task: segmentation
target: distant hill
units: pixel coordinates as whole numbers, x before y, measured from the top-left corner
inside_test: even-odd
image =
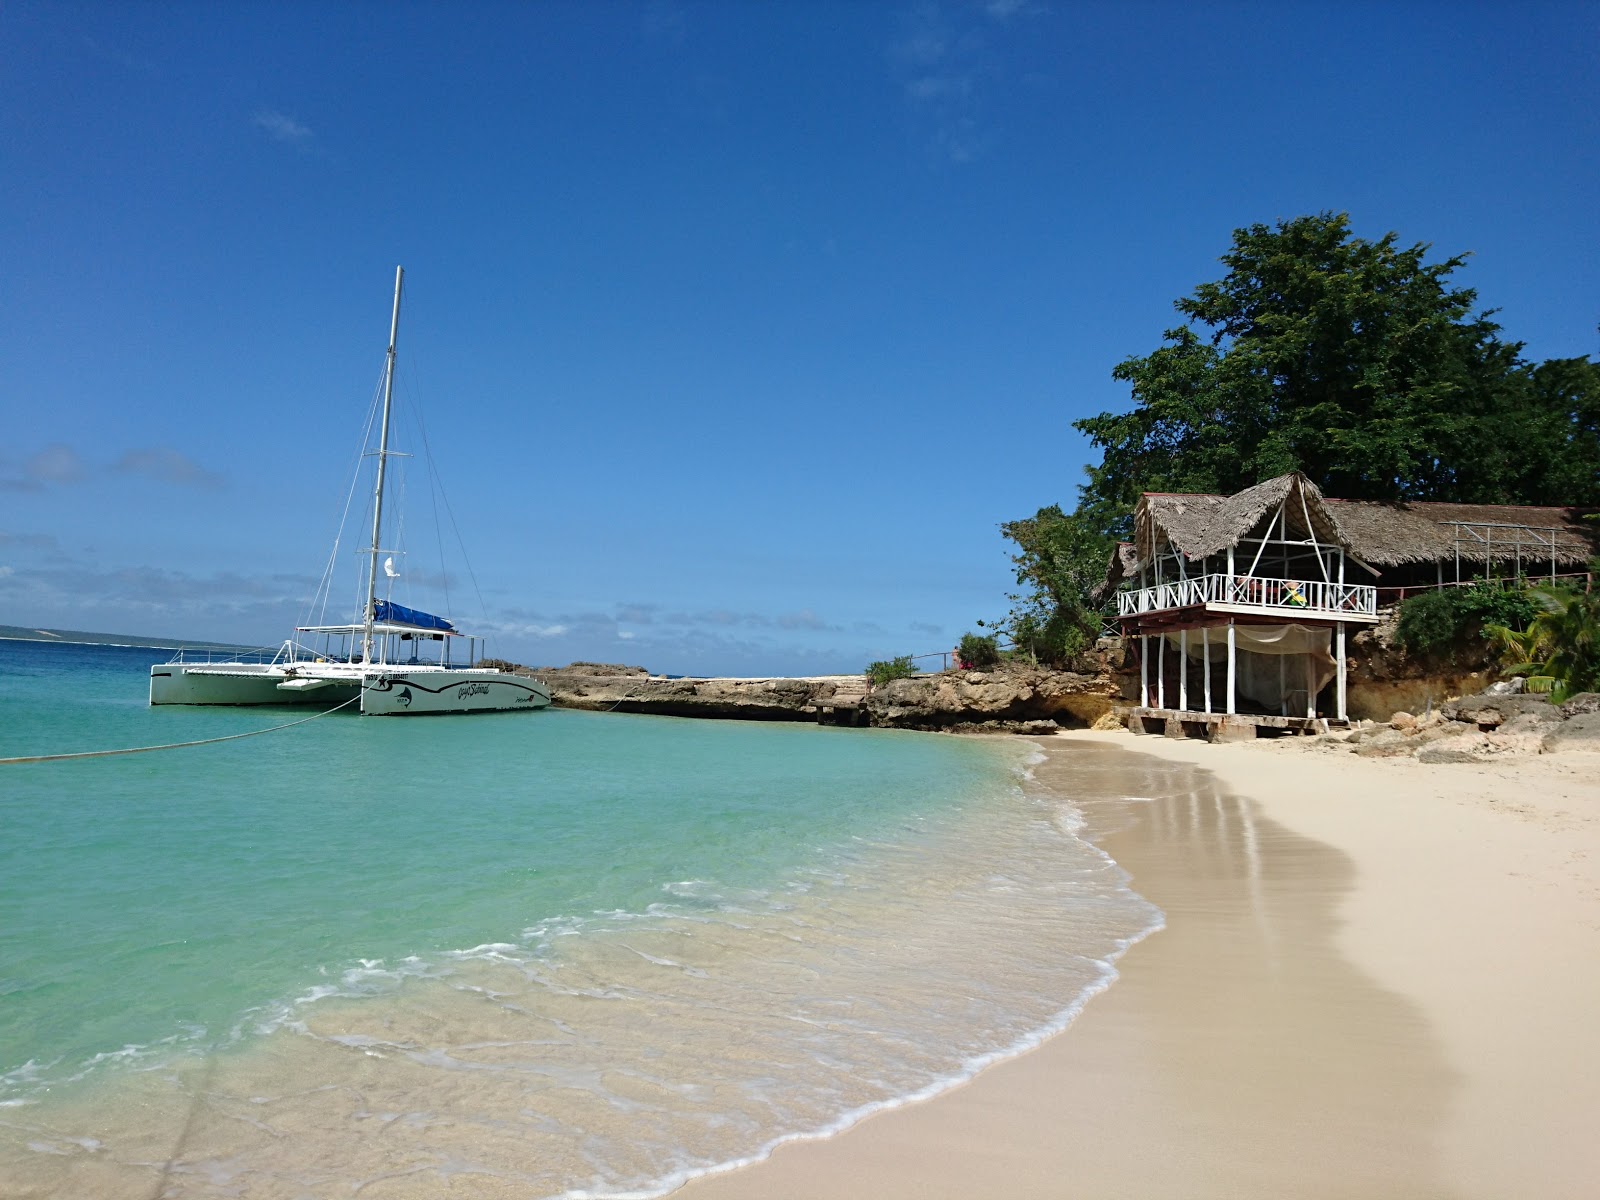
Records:
[[[39,642],[53,642],[166,649],[188,648],[212,651],[227,651],[251,649],[237,644],[80,631],[75,630],[27,628],[0,624],[0,639]]]

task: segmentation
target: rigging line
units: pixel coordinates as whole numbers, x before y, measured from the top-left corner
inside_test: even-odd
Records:
[[[421,403],[409,403],[406,408],[406,414],[413,425],[422,448],[431,505],[440,577],[440,585],[443,596],[445,615],[452,615],[449,593],[448,573],[442,542],[442,525],[438,517],[438,503],[443,487],[431,449]],[[458,536],[458,548],[470,574],[472,565]]]
[[[308,722],[341,710],[358,701],[362,697],[359,691],[356,695],[334,707],[304,718],[267,728],[212,738],[178,743],[117,749],[43,755],[0,758],[0,765],[51,762],[79,759],[116,756],[213,744],[285,730]]]
[[[442,547],[442,526],[437,517],[438,500],[442,499],[451,524],[457,548],[471,581],[479,612],[479,619],[487,623],[487,611],[472,561],[460,532],[447,492],[439,475],[432,452],[420,403],[414,403],[407,406],[407,413],[415,423],[419,433],[428,472],[430,495],[433,499],[435,532],[440,560],[440,570],[447,614],[449,610],[449,588]]]
[[[371,435],[381,397],[381,379],[370,403],[365,425],[350,477],[350,482],[340,519],[329,557],[308,609],[306,624],[326,624],[327,604],[331,601],[331,594],[339,550],[357,486],[360,481],[362,464]]]

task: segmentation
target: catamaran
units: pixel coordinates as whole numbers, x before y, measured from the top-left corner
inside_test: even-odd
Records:
[[[357,621],[347,624],[299,626],[283,645],[258,661],[194,661],[181,651],[171,662],[151,666],[150,705],[256,705],[315,704],[330,708],[354,703],[366,715],[405,715],[538,709],[550,705],[549,687],[533,678],[477,663],[482,639],[458,630],[453,621],[382,598],[378,595],[379,561],[383,556],[385,578],[394,578],[393,555],[381,549],[388,458],[398,453],[389,449],[396,351],[404,269],[397,267],[389,343],[383,381],[383,403],[370,544],[362,553],[368,558],[364,606]]]

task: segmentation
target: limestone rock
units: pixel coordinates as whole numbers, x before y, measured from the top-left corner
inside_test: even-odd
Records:
[[[1495,728],[1524,713],[1550,710],[1548,696],[1532,694],[1509,695],[1496,695],[1478,694],[1447,703],[1441,711],[1447,719],[1473,724],[1486,731]]]
[[[1579,715],[1600,712],[1600,693],[1592,692],[1585,692],[1574,695],[1561,705],[1559,710],[1563,718],[1571,718]]]
[[[1400,731],[1393,729],[1382,729],[1361,738],[1355,752],[1358,756],[1371,758],[1380,757],[1397,757],[1409,755],[1413,752],[1414,744]]]
[[[1480,761],[1488,747],[1486,735],[1475,734],[1469,736],[1423,747],[1417,754],[1417,761],[1424,763],[1470,763]]]
[[[1578,713],[1553,728],[1542,737],[1541,747],[1544,753],[1581,752],[1600,753],[1600,711]]]
[[[1503,734],[1537,734],[1541,736],[1553,727],[1562,723],[1562,715],[1560,710],[1547,704],[1541,709],[1533,709],[1520,713],[1499,726],[1496,732]]]
[[[1393,729],[1403,732],[1412,732],[1417,728],[1418,718],[1409,712],[1401,711],[1393,714],[1390,719],[1390,724]]]
[[[1061,725],[1086,726],[1109,714],[1120,684],[1109,664],[1091,673],[1062,672],[1009,662],[989,671],[953,671],[916,676],[872,689],[863,675],[799,678],[716,679],[652,677],[642,668],[576,662],[567,667],[527,671],[549,684],[554,705],[600,711],[733,719],[804,721],[923,729],[984,728],[1047,733]],[[1105,656],[1090,665],[1110,663]]]

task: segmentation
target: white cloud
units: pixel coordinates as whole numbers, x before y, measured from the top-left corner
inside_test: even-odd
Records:
[[[1035,15],[1044,11],[1044,6],[1029,0],[988,0],[984,5],[984,11],[994,20],[1003,22],[1019,15]]]
[[[264,131],[275,140],[281,143],[300,146],[308,144],[314,136],[313,132],[307,127],[288,115],[272,110],[263,110],[256,113],[253,119],[253,124]]]
[[[112,470],[119,473],[143,475],[159,481],[184,486],[193,486],[213,490],[223,487],[224,480],[221,475],[204,469],[181,453],[168,447],[128,450],[113,466]]]
[[[981,119],[993,91],[1007,82],[996,41],[1021,34],[1015,22],[1047,11],[1037,0],[987,0],[978,7],[928,2],[908,11],[900,35],[889,47],[891,69],[910,107],[929,128],[929,148],[939,157],[957,164],[978,159],[991,138]]]
[[[39,484],[52,483],[60,484],[77,482],[89,475],[86,465],[74,449],[64,444],[56,443],[47,447],[28,459],[24,467],[24,474],[26,478]]]

